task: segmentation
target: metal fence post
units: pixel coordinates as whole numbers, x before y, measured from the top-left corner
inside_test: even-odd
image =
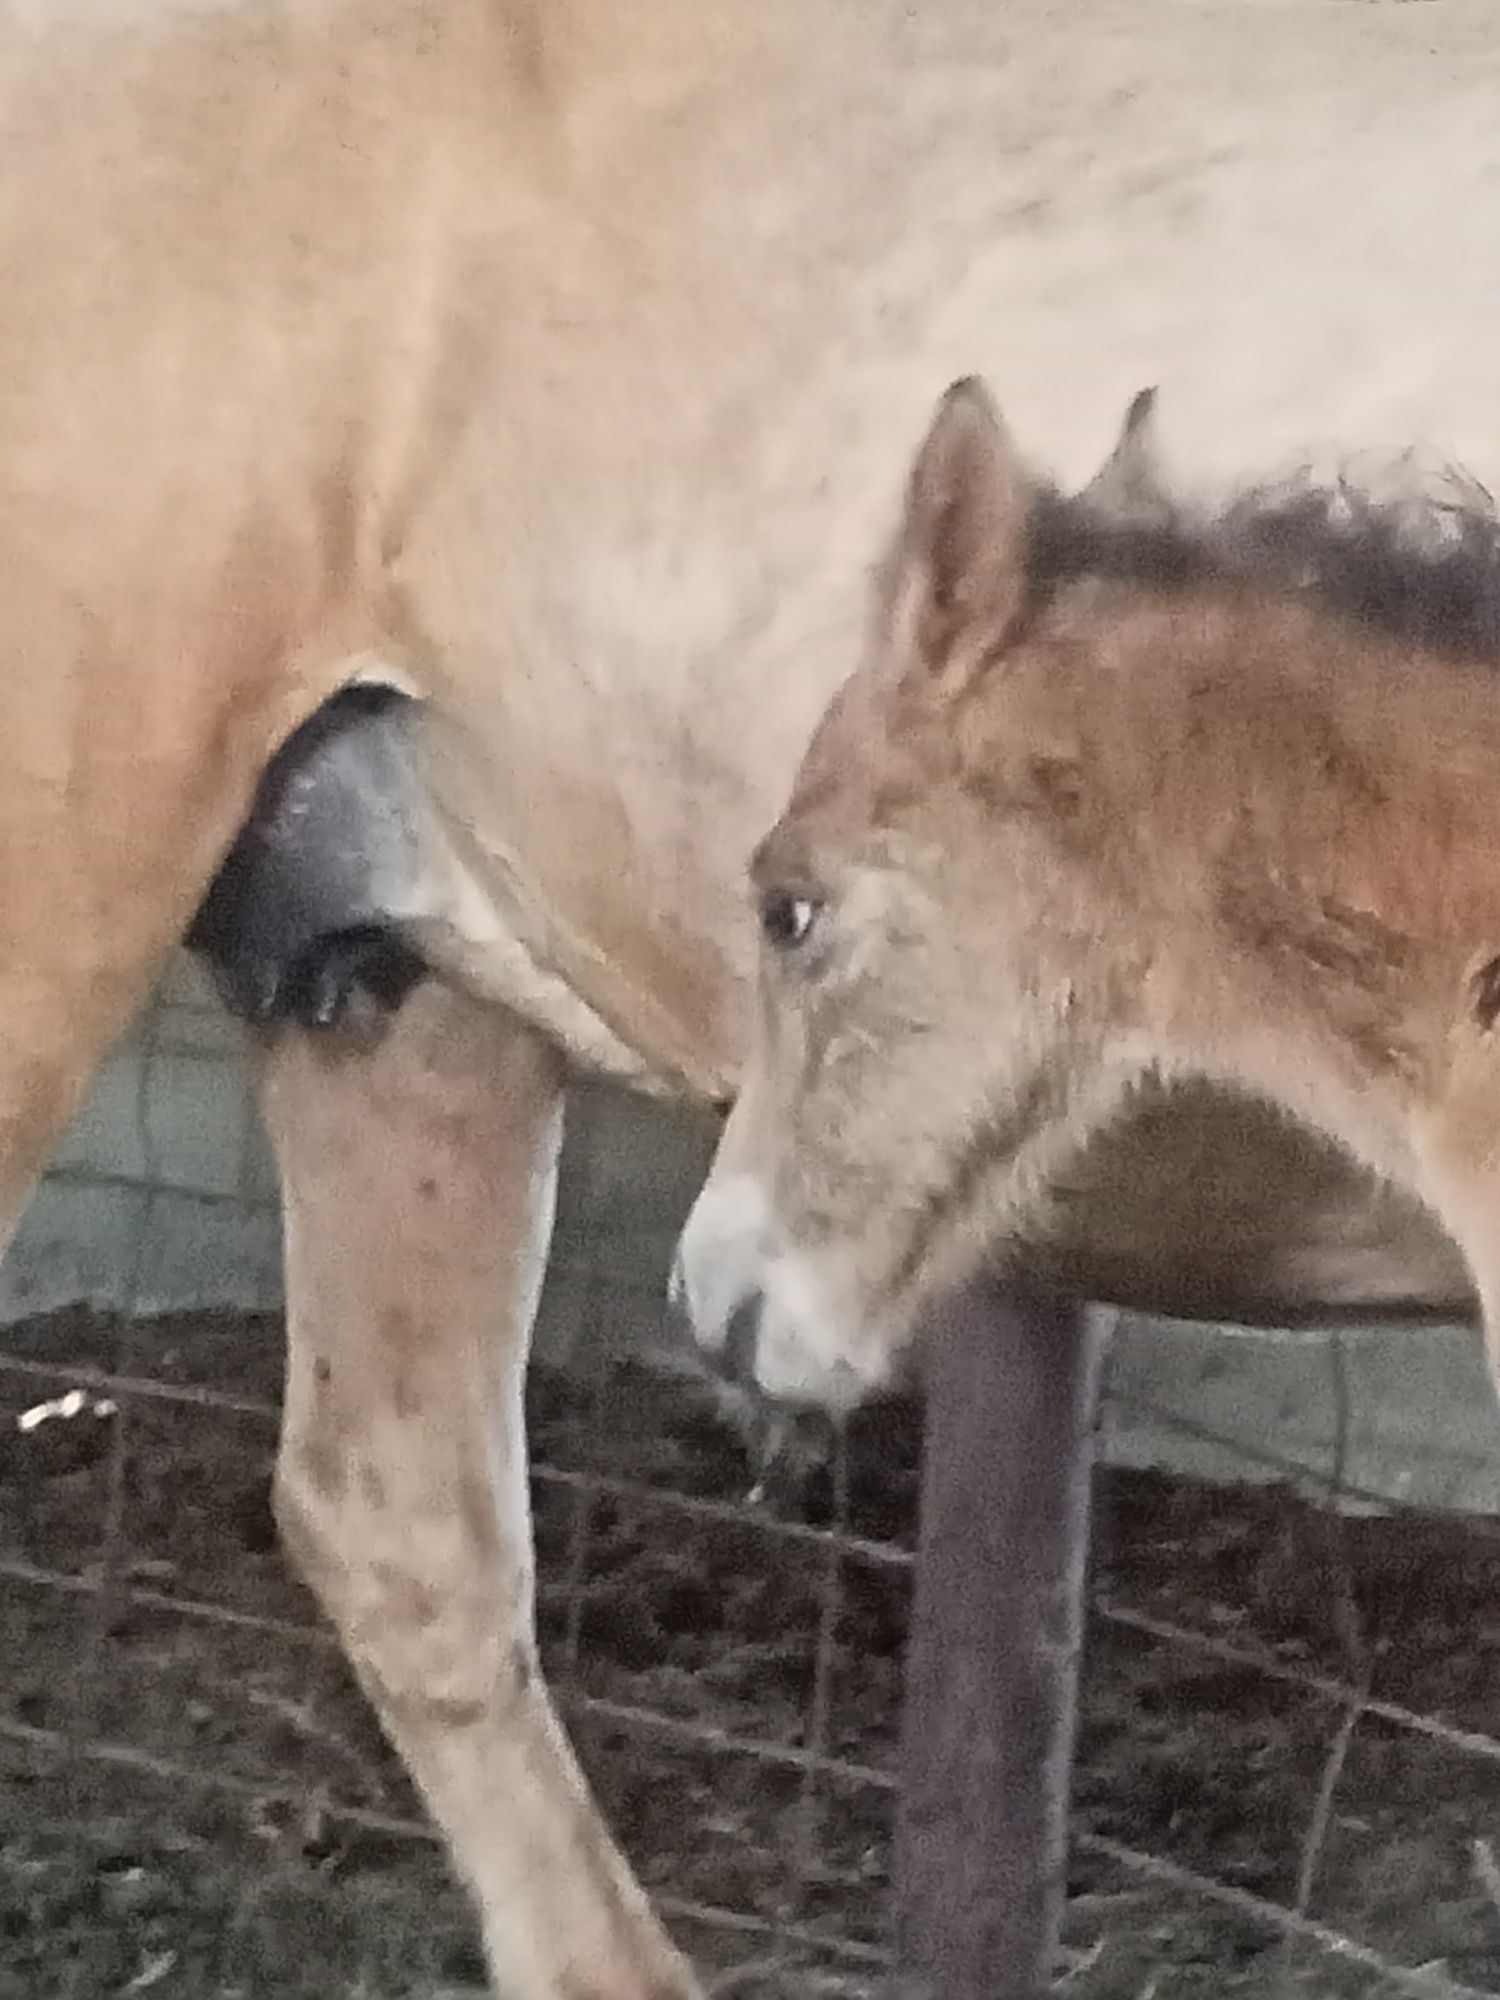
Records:
[[[1035,2000],[1050,1984],[1063,1907],[1073,1731],[1084,1615],[1094,1431],[1103,1352],[1113,1315],[1007,1277],[973,1285],[938,1313],[923,1338],[926,1411],[921,1536],[906,1671],[902,1790],[897,1839],[897,1992],[901,2000]]]

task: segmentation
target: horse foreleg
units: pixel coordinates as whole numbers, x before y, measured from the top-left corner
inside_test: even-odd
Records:
[[[164,882],[159,902],[139,888],[129,910],[104,939],[64,915],[55,915],[48,935],[40,919],[30,924],[10,906],[0,885],[0,927],[7,963],[0,975],[0,1256],[6,1252],[39,1177],[82,1106],[91,1083],[148,991],[153,971],[171,948],[174,912],[169,898],[174,884]]]
[[[289,1553],[337,1626],[353,1665],[476,1894],[491,1962],[510,2000],[684,2000],[698,1991],[606,1831],[539,1677],[534,1649],[532,1555],[521,1387],[550,1228],[563,1092],[560,1059],[545,1041],[504,1014],[429,982],[412,995],[376,1047],[356,1049],[285,1030],[266,1055],[265,1109],[283,1180],[290,1355],[277,1483],[277,1513]]]

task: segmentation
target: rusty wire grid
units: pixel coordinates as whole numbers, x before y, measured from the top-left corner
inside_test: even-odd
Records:
[[[476,1993],[482,1977],[467,1916],[414,1796],[345,1675],[333,1638],[280,1563],[267,1508],[281,1363],[273,1316],[201,1312],[155,1320],[72,1312],[11,1327],[0,1367],[0,1995],[334,1996],[397,2000]],[[1059,1989],[1081,2000],[1174,2000],[1174,1996],[1469,1996],[1500,1991],[1500,1681],[1500,1524],[1386,1507],[1352,1519],[1265,1487],[1236,1492],[1118,1470],[1104,1475],[1081,1739],[1067,1952]],[[751,1500],[754,1473],[736,1433],[692,1382],[628,1363],[586,1376],[539,1372],[530,1393],[543,1660],[611,1825],[717,1996],[874,1996],[887,1963],[889,1832],[917,1471],[917,1420],[903,1407],[868,1412],[792,1492]],[[140,1259],[166,1182],[156,1160],[139,1187]],[[616,1310],[616,1285],[600,1270],[587,1286],[590,1314]],[[1336,1445],[1323,1483],[1349,1493]],[[1306,1465],[1285,1462],[1287,1481],[1306,1491]],[[72,1414],[36,1417],[67,1394]]]

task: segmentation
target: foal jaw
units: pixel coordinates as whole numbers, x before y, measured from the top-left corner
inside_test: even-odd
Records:
[[[755,1354],[755,1375],[761,1389],[773,1399],[822,1409],[835,1416],[845,1415],[872,1393],[888,1385],[894,1371],[894,1355],[866,1316],[854,1311],[813,1256],[790,1252],[776,1257],[766,1267]]]
[[[1476,1144],[1473,1133],[1455,1133],[1449,1120],[1446,1131],[1441,1123],[1418,1147],[1420,1181],[1417,1190],[1461,1251],[1475,1292],[1488,1365],[1496,1390],[1500,1394],[1500,1131],[1492,1144],[1487,1134]]]

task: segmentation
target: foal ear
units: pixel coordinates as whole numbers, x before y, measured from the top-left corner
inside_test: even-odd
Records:
[[[1142,528],[1167,526],[1175,513],[1161,476],[1156,441],[1156,387],[1140,389],[1129,405],[1118,441],[1109,457],[1080,495],[1110,521],[1122,526]]]
[[[1020,610],[1025,594],[1026,525],[1034,488],[993,400],[977,376],[957,380],[942,396],[908,480],[904,516],[887,573],[884,600],[886,636],[899,658],[916,656],[933,669],[946,665],[955,652],[967,659],[966,636],[987,649],[998,640]]]

